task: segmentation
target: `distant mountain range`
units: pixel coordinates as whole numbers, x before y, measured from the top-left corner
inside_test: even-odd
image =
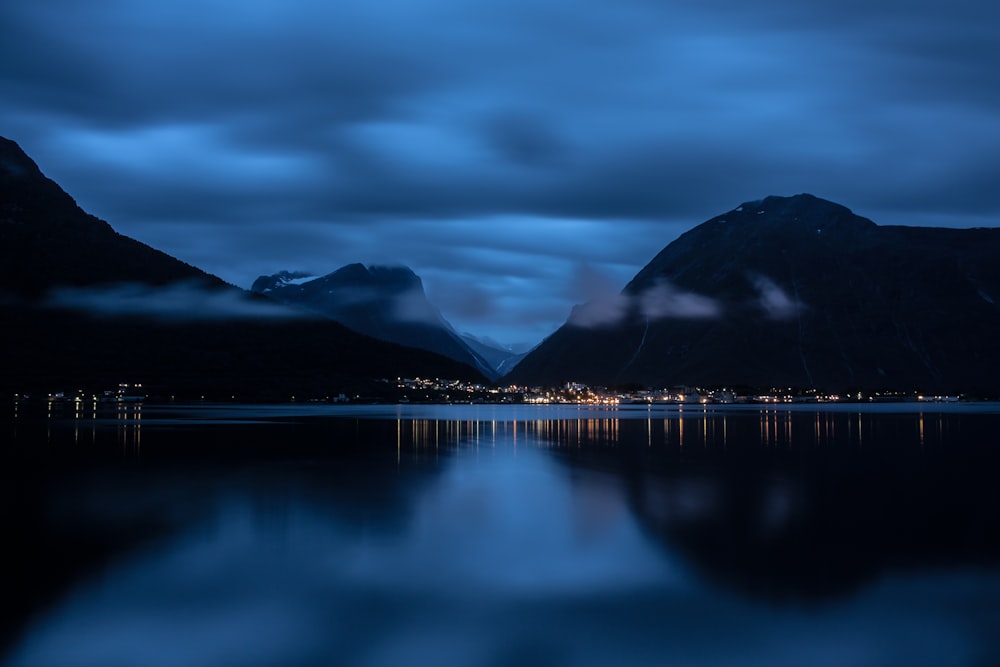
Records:
[[[834,203],[806,194],[749,202],[703,223],[669,244],[615,297],[576,307],[566,323],[535,349],[504,379],[511,382],[552,385],[571,380],[602,385],[730,385],[954,391],[1000,388],[1000,229],[946,229],[879,226]]]
[[[691,230],[663,249],[618,295],[577,306],[565,324],[523,358],[488,341],[458,334],[425,297],[420,279],[409,268],[350,265],[318,278],[284,272],[258,279],[249,293],[113,230],[110,225],[82,211],[14,142],[0,138],[0,315],[0,391],[109,386],[139,380],[168,392],[271,397],[365,385],[375,377],[441,377],[479,381],[502,375],[506,383],[550,385],[573,381],[599,385],[729,385],[953,391],[998,390],[1000,381],[1000,229],[942,229],[878,226],[842,206],[806,194],[748,202]]]
[[[285,271],[269,276],[261,276],[253,283],[251,290],[281,303],[293,305],[337,321],[354,330],[379,339],[428,350],[472,366],[491,379],[495,379],[515,364],[520,355],[458,334],[427,298],[420,278],[410,268],[350,264],[322,277],[312,278],[303,274]]]
[[[110,225],[82,211],[70,196],[45,176],[15,142],[0,137],[0,263],[3,267],[0,306],[4,325],[0,331],[0,391],[116,387],[118,382],[140,382],[162,392],[285,398],[297,392],[322,393],[350,387],[366,388],[373,378],[404,376],[438,377],[485,381],[482,375],[468,365],[425,351],[376,340],[323,318],[313,316],[239,289],[215,277],[114,231]]]
[[[508,374],[527,354],[532,347],[526,344],[514,345],[504,345],[488,337],[478,337],[468,333],[462,333],[461,338],[470,348],[489,363],[498,377],[502,377]]]

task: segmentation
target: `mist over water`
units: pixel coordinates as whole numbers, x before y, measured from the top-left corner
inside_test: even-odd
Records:
[[[616,409],[567,406],[92,406],[21,406],[4,420],[3,517],[10,544],[3,557],[4,625],[8,665],[608,665],[991,664],[1000,659],[1000,493],[996,490],[998,406],[683,406]]]

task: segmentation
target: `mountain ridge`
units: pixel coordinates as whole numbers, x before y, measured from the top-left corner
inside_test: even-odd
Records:
[[[375,340],[328,320],[308,316],[228,284],[219,278],[114,231],[109,224],[85,212],[12,141],[0,137],[0,264],[5,268],[0,290],[0,309],[5,325],[0,332],[0,390],[33,392],[70,387],[110,388],[123,381],[139,381],[170,394],[285,397],[300,392],[323,395],[337,388],[366,387],[373,379],[405,375],[485,381],[474,368],[429,352]]]
[[[962,391],[1000,386],[1000,230],[881,226],[833,202],[804,194],[750,201],[698,225],[661,249],[618,294],[575,307],[566,323],[537,346],[504,379],[519,384],[555,384],[579,380],[594,384],[806,386]],[[239,388],[251,375],[257,383],[272,370],[316,387],[323,382],[323,368],[343,379],[411,374],[480,378],[472,366],[489,366],[425,298],[419,277],[408,269],[374,269],[357,263],[343,268],[351,288],[378,273],[394,286],[391,295],[412,294],[402,318],[397,300],[385,303],[392,317],[435,328],[472,361],[460,365],[395,345],[387,347],[333,322],[292,312],[259,294],[250,295],[201,270],[114,231],[109,224],[85,212],[12,141],[0,137],[0,260],[5,268],[0,303],[5,318],[0,369],[6,387],[43,377],[107,379],[136,371],[194,385],[225,377]],[[200,312],[185,320],[168,309],[190,293],[209,304],[238,302],[239,308],[207,323]],[[332,274],[318,278],[282,273],[256,292],[309,291],[304,285],[337,289]],[[358,304],[357,315],[371,317],[371,307]],[[264,312],[277,316],[266,323],[252,319]]]
[[[891,226],[881,227],[840,205],[807,194],[751,201],[702,223],[663,248],[612,300],[576,307],[570,319],[505,377],[517,383],[557,384],[572,380],[595,384],[799,386],[966,390],[1000,385],[1000,354],[993,343],[1000,334],[1000,316],[995,295],[1000,293],[1000,271],[994,258],[1000,256],[1000,229],[980,228],[966,230]]]
[[[475,367],[491,379],[499,377],[498,364],[488,359],[484,352],[457,333],[453,327],[427,298],[421,278],[409,267],[351,263],[323,276],[306,278],[302,272],[283,271],[272,275],[262,275],[255,280],[251,289],[280,303],[296,306],[336,321],[354,330],[379,339],[429,350]]]

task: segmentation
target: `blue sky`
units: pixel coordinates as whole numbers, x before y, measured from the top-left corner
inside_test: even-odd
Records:
[[[995,39],[999,9],[981,0],[836,2],[598,0],[585,5],[558,0],[374,0],[359,2],[194,0],[152,1],[9,0],[0,6],[0,134],[15,140],[88,211],[108,221],[118,230],[247,288],[256,276],[284,269],[326,273],[350,262],[407,264],[422,276],[430,296],[457,328],[511,342],[535,342],[564,321],[573,303],[621,286],[678,233],[746,201],[805,192],[836,201],[881,224],[996,226],[1000,217],[1000,40]]]

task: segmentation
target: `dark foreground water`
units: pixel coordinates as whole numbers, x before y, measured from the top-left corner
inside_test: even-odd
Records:
[[[976,405],[624,408],[449,406],[55,406],[21,403],[0,418],[3,545],[0,549],[3,665],[56,667],[399,665],[998,665],[1000,653],[1000,405]]]

